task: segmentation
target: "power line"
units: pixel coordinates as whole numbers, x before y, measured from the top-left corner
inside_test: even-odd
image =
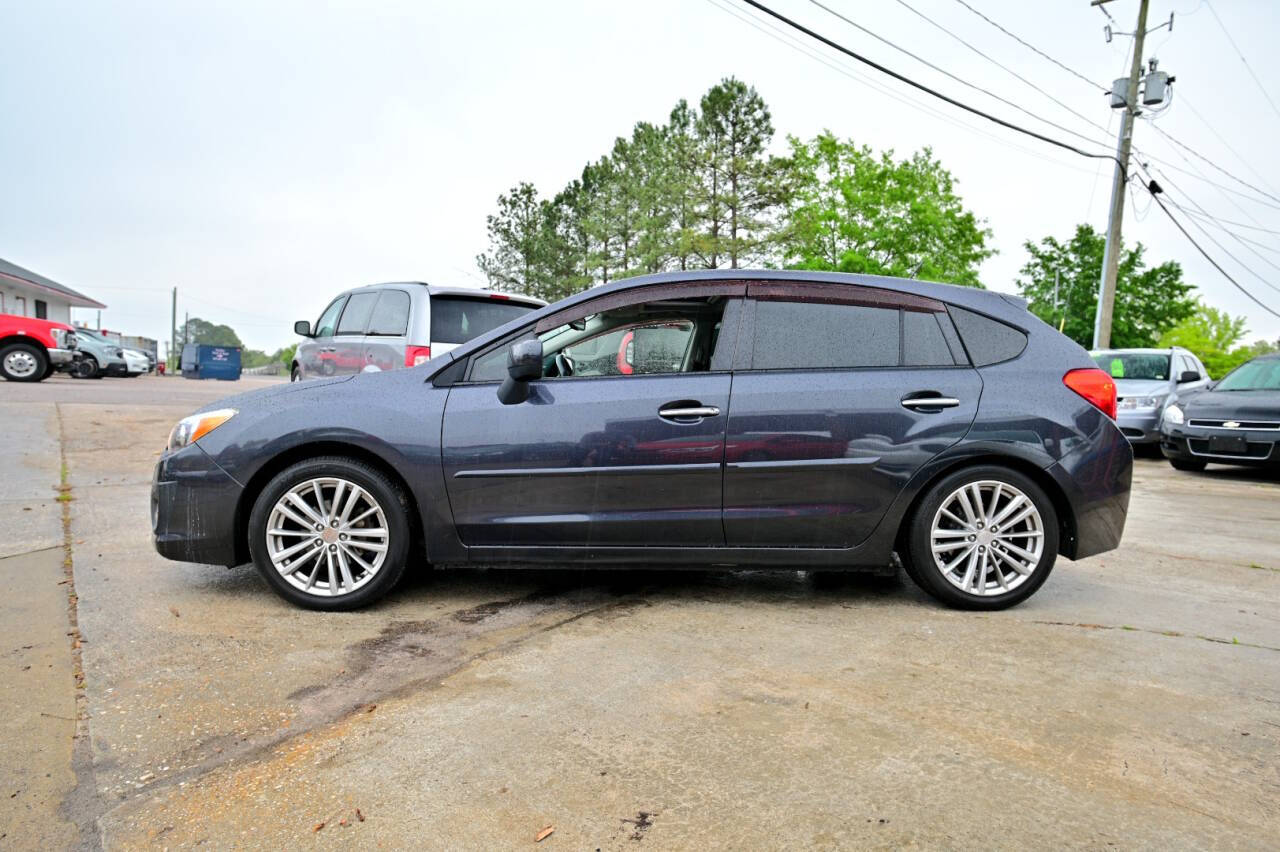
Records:
[[[1268,190],[1273,189],[1262,174],[1251,165],[1218,131],[1211,123],[1202,116],[1186,98],[1185,94],[1179,99],[1192,114],[1202,124],[1219,140],[1228,151],[1235,155],[1236,159],[1255,175],[1263,185],[1267,186]]]
[[[1018,36],[963,0],[955,0],[962,6],[1008,36],[1060,68],[1091,86],[1099,89],[1106,94],[1110,92],[1109,88],[1095,82],[1079,72],[1071,68]]]
[[[1257,76],[1225,26],[1212,4],[1206,0],[1206,4],[1234,50],[1251,77],[1276,114],[1280,117],[1280,110]]]
[[[1267,228],[1226,219],[1212,215],[1209,217],[1222,224],[1236,227],[1273,234],[1280,235],[1280,230]]]
[[[969,105],[916,81],[858,53],[775,11],[756,0],[743,0],[746,4],[763,12],[829,47],[925,93],[945,102],[1006,128],[1091,159],[1107,159],[1115,161],[1124,173],[1126,167],[1112,154],[1101,154],[1088,152],[1069,144],[1011,122]]]
[[[1092,126],[1105,132],[1105,128],[1093,119],[1079,112],[1044,89],[998,61],[923,13],[914,8],[903,0],[896,0],[897,3],[992,64],[1019,80],[1068,112]]]
[[[1173,137],[1157,125],[1153,124],[1150,126],[1171,142],[1211,166],[1218,171],[1257,193],[1279,203],[1280,198],[1256,187],[1233,174],[1216,163]]]
[[[1255,303],[1269,313],[1280,319],[1280,313],[1266,305],[1238,282],[1195,240],[1183,225],[1169,210],[1156,192],[1151,190],[1148,185],[1148,190],[1161,209],[1199,253],[1233,285]]]
[[[1091,138],[1036,114],[1016,103],[950,72],[919,55],[874,32],[817,0],[809,0],[809,2],[849,25],[945,76],[967,87],[984,94],[1013,108],[1032,118],[1090,143],[1106,147],[1107,143]]]
[[[881,85],[871,78],[853,70],[846,65],[809,47],[807,43],[775,24],[772,20],[757,18],[752,12],[745,10],[740,14],[738,9],[726,4],[731,0],[707,0],[707,2],[776,41],[894,101],[913,107],[923,113],[953,126],[986,138],[1002,146],[1061,167],[1085,173],[1092,173],[1088,169],[1050,156],[1043,152],[1025,147],[997,134],[968,123],[920,101]]]

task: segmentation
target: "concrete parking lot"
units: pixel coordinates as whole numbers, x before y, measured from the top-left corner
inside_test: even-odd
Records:
[[[271,593],[253,570],[167,563],[151,550],[147,517],[151,469],[173,421],[208,401],[270,380],[249,378],[234,385],[167,378],[82,382],[57,377],[38,385],[0,385],[0,419],[7,459],[0,497],[4,734],[0,752],[0,848],[360,846],[473,849],[529,847],[551,826],[538,848],[1137,847],[1275,847],[1280,818],[1280,482],[1246,471],[1212,466],[1205,474],[1176,473],[1159,459],[1140,459],[1123,548],[1077,565],[1062,559],[1045,588],[1017,609],[988,615],[942,610],[902,578],[836,580],[797,573],[415,571],[387,601],[362,612],[324,615],[292,608]]]

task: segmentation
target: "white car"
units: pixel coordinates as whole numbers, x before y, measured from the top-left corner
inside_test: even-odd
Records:
[[[142,352],[135,349],[123,348],[123,356],[126,362],[128,377],[134,377],[149,372],[151,368],[151,362],[149,356]]]

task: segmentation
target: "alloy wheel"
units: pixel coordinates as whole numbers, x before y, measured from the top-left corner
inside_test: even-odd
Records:
[[[962,485],[944,499],[934,516],[930,531],[931,550],[935,567],[949,583],[969,595],[990,596],[1006,594],[1024,584],[1041,563],[1045,533],[1042,517],[1033,500],[1019,488],[998,480],[980,480]]]
[[[390,534],[384,509],[367,490],[347,479],[327,476],[307,479],[290,487],[275,503],[268,518],[265,533],[267,554],[273,566],[289,584],[309,595],[336,597],[347,595],[363,587],[377,575],[387,556]]]
[[[18,379],[25,379],[34,375],[39,367],[36,357],[26,349],[18,348],[6,355],[4,361],[4,369],[7,374]]]

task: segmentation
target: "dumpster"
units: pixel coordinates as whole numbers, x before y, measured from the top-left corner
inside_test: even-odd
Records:
[[[185,344],[182,351],[181,362],[181,373],[184,378],[193,379],[210,379],[234,381],[239,380],[241,373],[241,347],[204,344]]]

